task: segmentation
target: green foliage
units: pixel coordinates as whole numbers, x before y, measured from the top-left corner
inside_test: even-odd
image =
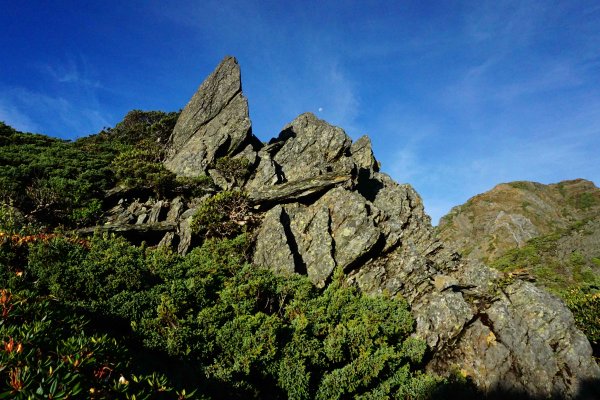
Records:
[[[19,209],[28,217],[50,226],[62,225],[71,226],[91,225],[101,214],[101,200],[105,192],[120,181],[131,187],[149,186],[158,193],[163,193],[174,181],[174,176],[161,165],[166,142],[171,133],[179,114],[154,111],[146,112],[135,110],[126,115],[124,120],[111,129],[104,130],[98,134],[69,142],[40,135],[18,132],[0,121],[0,202],[11,204]]]
[[[162,162],[157,159],[157,151],[152,149],[153,145],[145,148],[134,148],[123,152],[116,157],[112,164],[115,176],[119,183],[129,188],[145,188],[150,187],[158,195],[163,195],[174,186],[176,175],[165,168]]]
[[[250,163],[248,159],[244,157],[236,158],[232,158],[228,156],[217,159],[215,165],[215,169],[223,175],[229,182],[237,183],[244,178],[249,174],[249,167]]]
[[[22,214],[14,207],[12,205],[0,202],[0,232],[5,234],[10,235],[21,233],[23,229],[27,224]]]
[[[516,182],[511,182],[507,184],[515,189],[528,190],[532,187],[530,182],[524,181],[514,181]]]
[[[75,224],[84,218],[97,216],[92,212],[96,207],[93,200],[112,184],[111,175],[108,167],[113,153],[85,152],[78,148],[71,143],[38,135],[20,133],[2,124],[0,128],[0,165],[4,165],[0,172],[0,201],[11,203],[25,213],[39,220],[53,224],[59,223]],[[77,213],[73,219],[73,212]]]
[[[594,194],[589,192],[586,192],[575,195],[570,201],[576,208],[584,210],[589,208],[598,204],[598,198],[594,196]]]
[[[573,313],[577,326],[597,348],[600,343],[600,293],[597,289],[594,291],[587,288],[578,287],[568,290],[563,293],[563,298],[569,308]]]
[[[149,111],[133,110],[128,113],[121,122],[108,132],[113,140],[115,139],[129,145],[136,145],[142,142],[166,143],[170,136],[176,123],[179,113],[175,112],[166,113],[158,111]]]
[[[505,272],[511,272],[519,270],[525,270],[534,277],[542,285],[557,293],[561,293],[571,287],[600,284],[600,280],[594,271],[595,265],[592,259],[585,258],[580,252],[575,251],[566,259],[561,258],[557,253],[557,244],[566,232],[558,232],[553,234],[534,238],[528,241],[526,245],[520,248],[511,249],[491,264],[495,268]],[[576,229],[577,224],[572,228]]]
[[[0,398],[23,399],[39,398],[58,399],[81,398],[172,398],[177,394],[165,377],[158,374],[140,375],[133,369],[126,349],[115,338],[86,332],[87,321],[83,317],[74,315],[71,310],[64,308],[53,299],[25,290],[14,291],[0,289],[0,337],[2,341],[0,351]]]
[[[56,390],[85,397],[93,387],[96,398],[130,396],[159,398],[157,392],[173,399],[173,387],[189,387],[208,395],[265,398],[427,398],[443,381],[418,371],[426,348],[425,343],[410,336],[415,325],[404,300],[381,296],[366,296],[346,283],[341,269],[337,271],[331,284],[323,291],[317,290],[305,276],[283,277],[247,263],[248,234],[230,239],[208,239],[184,257],[167,250],[132,246],[122,239],[110,236],[95,236],[87,243],[60,236],[31,243],[19,267],[24,271],[17,277],[13,270],[5,270],[15,278],[4,281],[14,289],[25,287],[33,291],[26,297],[44,302],[44,310],[60,312],[60,317],[39,313],[33,320],[68,321],[62,324],[49,323],[40,339],[49,350],[32,353],[43,361],[28,358],[19,364],[38,371],[27,388],[47,387],[49,365],[57,372]],[[4,324],[19,343],[31,343],[12,332],[27,330],[15,320]],[[94,374],[106,366],[111,369],[110,376],[98,380]],[[80,363],[74,375],[67,354]],[[136,349],[134,358],[126,349]],[[122,374],[127,383],[118,383]]]
[[[232,237],[238,235],[255,222],[247,195],[240,191],[235,190],[233,191],[224,191],[203,200],[193,218],[192,225],[192,229],[195,233],[199,233],[209,237]]]

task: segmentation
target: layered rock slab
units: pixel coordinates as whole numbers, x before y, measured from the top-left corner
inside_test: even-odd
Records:
[[[242,94],[241,75],[240,69],[236,59],[232,57],[226,57],[209,77],[204,81],[183,110],[170,137],[167,157],[164,164],[170,170],[178,175],[194,177],[207,172],[216,160],[220,157],[233,155],[241,151],[249,144],[258,146],[258,140],[252,135],[247,100]]]
[[[369,216],[369,211],[365,202],[356,194],[340,187],[330,191],[309,207],[296,203],[278,206],[267,212],[257,237],[257,246],[254,257],[255,264],[289,272],[305,273],[316,286],[323,287],[332,274],[336,265],[346,269],[355,261],[369,253],[377,243],[381,234]]]

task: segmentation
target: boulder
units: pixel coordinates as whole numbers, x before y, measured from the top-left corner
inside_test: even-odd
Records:
[[[202,84],[181,113],[169,141],[169,147],[165,165],[170,170],[178,175],[194,177],[206,172],[220,156],[231,156],[242,150],[249,144],[258,145],[258,140],[252,135],[247,100],[242,94],[241,77],[240,69],[236,59],[232,57],[226,57],[215,70]]]
[[[305,113],[298,117],[283,129],[278,138],[273,141],[259,152],[260,161],[253,178],[246,187],[249,192],[264,190],[265,186],[307,179],[330,173],[335,173],[339,175],[352,175],[356,167],[350,155],[351,140],[342,129],[329,124],[310,113]]]
[[[369,206],[360,195],[342,188],[335,188],[323,196],[313,204],[307,206],[297,203],[277,206],[268,212],[257,237],[254,261],[257,265],[306,274],[317,286],[323,287],[333,272],[336,265],[346,269],[350,268],[357,262],[368,256],[380,241],[381,234],[370,217]]]

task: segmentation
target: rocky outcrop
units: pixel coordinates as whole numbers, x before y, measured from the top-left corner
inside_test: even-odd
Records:
[[[368,138],[363,137],[353,143],[341,128],[335,127],[309,113],[301,115],[284,128],[278,137],[264,146],[249,146],[249,124],[241,123],[240,115],[247,115],[245,104],[234,112],[228,108],[239,103],[239,71],[233,59],[226,59],[201,87],[182,115],[174,132],[168,167],[181,174],[208,170],[219,155],[239,156],[242,150],[250,165],[250,172],[241,184],[263,218],[257,230],[253,256],[254,264],[272,269],[281,274],[304,274],[318,287],[326,287],[336,268],[343,269],[349,283],[368,293],[404,297],[409,303],[417,323],[416,335],[426,341],[433,354],[427,368],[442,374],[457,369],[487,391],[499,387],[521,390],[535,396],[574,397],[582,379],[600,379],[600,369],[593,359],[591,345],[575,327],[572,315],[558,299],[531,284],[490,269],[478,262],[464,259],[448,245],[438,239],[418,194],[409,185],[397,183],[380,171]],[[173,200],[166,209],[167,218],[178,220],[178,232],[168,232],[161,243],[172,241],[178,234],[180,251],[192,245],[189,223],[194,204],[176,206]],[[526,237],[531,228],[524,219],[507,217],[522,229],[522,236]],[[147,215],[165,215],[154,203]]]
[[[592,358],[592,349],[584,335],[575,327],[572,315],[560,300],[531,284],[506,276],[479,263],[462,261],[460,256],[437,238],[417,193],[408,185],[397,184],[387,175],[380,173],[367,141],[357,144],[340,135],[344,132],[329,128],[312,116],[304,115],[286,127],[278,139],[261,150],[259,168],[249,187],[251,193],[272,190],[302,181],[301,177],[326,176],[327,171],[347,172],[353,178],[342,187],[325,188],[314,196],[297,200],[280,195],[275,202],[281,203],[267,211],[257,235],[254,263],[285,274],[298,273],[307,275],[316,286],[326,285],[336,267],[344,268],[349,282],[358,285],[364,292],[400,295],[410,302],[417,323],[417,335],[425,340],[434,354],[427,368],[441,374],[458,369],[484,390],[506,389],[522,391],[537,396],[574,396],[582,379],[600,377],[600,370]],[[304,165],[294,166],[292,159],[303,160],[302,148],[313,154]],[[317,157],[314,146],[330,156]],[[279,156],[283,149],[291,155]]]
[[[342,129],[329,124],[310,113],[305,113],[296,118],[293,122],[284,128],[277,139],[273,140],[258,153],[260,161],[253,177],[245,187],[252,197],[254,192],[260,192],[273,185],[295,182],[313,178],[332,173],[339,175],[350,175],[357,169],[350,152],[351,140]],[[362,152],[368,152],[364,148]]]
[[[241,77],[240,69],[236,59],[232,57],[226,57],[209,77],[204,81],[180,115],[169,141],[169,148],[165,166],[170,170],[179,175],[194,177],[206,172],[213,165],[217,158],[235,154],[243,150],[249,145],[259,146],[258,140],[252,135],[247,100],[242,94]]]
[[[190,226],[192,218],[195,213],[197,204],[202,198],[185,199],[180,195],[169,201],[165,200],[158,200],[150,196],[144,203],[138,198],[120,198],[117,203],[105,213],[103,225],[79,229],[79,234],[108,233],[114,233],[122,235],[135,242],[145,242],[150,245],[173,247],[181,254],[187,253],[192,243],[192,234]]]

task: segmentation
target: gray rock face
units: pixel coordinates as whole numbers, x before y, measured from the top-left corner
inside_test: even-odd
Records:
[[[228,155],[232,155],[242,150],[249,144],[257,141],[251,133],[251,125],[249,117],[247,99],[242,95],[241,75],[238,63],[233,57],[226,57],[209,77],[205,80],[181,113],[169,141],[170,145],[165,165],[170,170],[179,175],[194,177],[207,171],[217,158]]]
[[[319,288],[324,286],[336,266],[347,268],[373,250],[380,238],[381,234],[370,217],[367,203],[357,194],[341,188],[337,188],[330,191],[309,207],[296,203],[277,207],[267,212],[257,239],[257,247],[254,258],[254,263],[267,267],[277,265],[287,271],[305,273]]]
[[[479,387],[488,390],[500,388],[527,392],[540,398],[546,398],[558,394],[562,397],[571,397],[582,379],[597,378],[600,370],[591,358],[591,350],[585,336],[575,328],[572,316],[558,299],[527,282],[517,281],[504,288],[492,301],[482,302],[470,322],[462,328],[457,343],[445,347],[436,354],[429,366],[432,371],[441,372],[456,365],[460,366],[463,374],[472,378]]]
[[[296,201],[308,196],[312,196],[316,194],[322,193],[332,188],[349,183],[352,179],[352,175],[341,175],[334,173],[329,173],[311,178],[284,183],[279,185],[267,186],[262,190],[257,189],[249,193],[249,198],[256,203],[265,203],[272,204],[272,203]]]
[[[252,180],[247,184],[246,188],[250,193],[263,191],[267,186],[308,179],[331,173],[342,175],[351,175],[356,168],[355,164],[350,155],[351,140],[341,128],[335,127],[317,118],[312,113],[306,113],[301,115],[283,129],[278,138],[262,149],[259,153],[260,162]]]

